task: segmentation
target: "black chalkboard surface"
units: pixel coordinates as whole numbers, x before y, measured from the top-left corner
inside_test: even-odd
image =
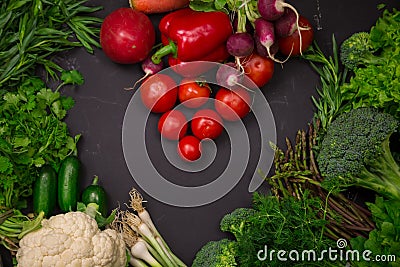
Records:
[[[220,239],[226,235],[219,230],[219,222],[223,215],[238,207],[245,207],[251,204],[251,194],[248,190],[250,180],[256,171],[260,142],[258,126],[252,115],[247,116],[244,121],[251,145],[250,160],[238,184],[228,193],[216,201],[196,207],[180,207],[163,203],[145,192],[133,179],[125,161],[122,143],[124,116],[134,92],[123,90],[144,75],[139,64],[131,65],[122,65],[111,62],[101,50],[96,50],[92,56],[82,49],[76,49],[60,56],[66,66],[77,69],[83,74],[85,81],[83,85],[71,90],[64,89],[63,93],[72,96],[77,103],[69,113],[66,120],[72,134],[83,134],[78,144],[79,156],[83,164],[82,179],[81,184],[82,188],[89,185],[94,175],[99,175],[101,185],[105,187],[109,196],[111,209],[128,202],[128,191],[135,186],[147,201],[146,206],[159,230],[174,252],[187,264],[191,263],[196,253],[207,241]],[[306,128],[313,115],[314,107],[310,97],[316,94],[319,78],[306,62],[293,58],[286,62],[282,67],[277,63],[273,79],[261,89],[270,106],[275,120],[277,144],[284,147],[285,137],[293,138],[297,130]],[[400,8],[400,2],[393,0],[372,0],[368,1],[356,0],[347,1],[343,0],[330,1],[326,0],[289,1],[301,14],[309,19],[315,28],[315,39],[324,52],[330,53],[332,45],[332,34],[339,44],[354,32],[369,30],[382,13],[376,8],[378,4],[384,3],[390,8]],[[230,151],[225,135],[215,141],[218,151],[215,160],[208,169],[197,173],[184,172],[177,169],[167,161],[159,144],[160,136],[156,129],[158,115],[150,115],[144,136],[129,136],[133,139],[146,139],[149,156],[159,172],[170,177],[184,185],[200,184],[206,176],[220,174],[224,170]],[[90,4],[104,6],[103,10],[97,13],[99,17],[104,17],[117,8],[130,6],[127,0],[91,0]],[[163,14],[149,15],[156,29]],[[265,190],[264,184],[258,190]]]

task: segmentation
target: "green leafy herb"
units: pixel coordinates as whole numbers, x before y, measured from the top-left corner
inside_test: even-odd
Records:
[[[44,82],[40,78],[32,77],[27,79],[14,92],[7,92],[2,95],[0,101],[0,130],[1,134],[0,141],[0,206],[9,208],[14,207],[23,198],[31,195],[33,182],[38,175],[38,168],[46,163],[50,164],[57,170],[60,162],[69,155],[77,153],[76,145],[81,135],[70,136],[67,126],[62,120],[73,105],[73,99],[61,95],[58,91],[53,91],[45,86]],[[80,76],[73,71],[73,76],[65,74],[63,84],[73,84],[81,81],[75,78]]]
[[[372,253],[371,259],[378,255],[387,257],[391,255],[391,261],[384,262],[385,266],[400,266],[400,201],[396,200],[385,200],[381,197],[377,197],[374,203],[367,203],[369,209],[371,210],[372,216],[376,224],[376,229],[371,231],[368,238],[358,237],[351,240],[352,249],[358,250],[359,251],[370,250]],[[359,262],[354,262],[354,266],[370,266],[368,267],[382,266],[382,262],[367,261],[369,262],[361,261]]]
[[[400,11],[394,9],[392,12],[388,10],[384,10],[383,14],[372,28],[367,36],[369,38],[368,45],[360,46],[363,51],[357,54],[364,55],[365,58],[357,60],[357,66],[353,70],[354,73],[349,82],[345,84],[341,87],[343,98],[350,103],[353,108],[369,106],[383,110],[399,119],[400,117]],[[360,62],[372,62],[375,64],[360,64]],[[343,50],[348,50],[345,41],[342,46],[344,45]]]
[[[314,115],[314,120],[320,124],[321,136],[325,132],[330,123],[340,114],[349,109],[349,105],[346,103],[341,91],[341,87],[346,80],[347,74],[347,70],[341,70],[339,64],[338,49],[336,41],[334,36],[332,36],[332,56],[326,56],[315,42],[302,56],[305,59],[309,61],[312,67],[320,77],[321,84],[319,90],[317,88],[318,98],[312,97],[312,100],[316,108],[316,111]]]
[[[0,63],[0,88],[7,90],[13,90],[18,86],[21,81],[30,76],[38,66],[42,66],[47,73],[53,78],[57,78],[57,73],[64,70],[52,57],[57,53],[77,47],[83,46],[88,52],[93,53],[93,47],[101,47],[97,40],[102,20],[91,15],[102,7],[89,7],[84,5],[89,0],[66,0],[44,1],[43,0],[31,1],[3,0],[0,4]]]

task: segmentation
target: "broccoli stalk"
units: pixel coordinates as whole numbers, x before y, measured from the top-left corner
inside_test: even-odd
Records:
[[[399,122],[392,116],[372,108],[357,108],[341,115],[329,126],[322,142],[317,161],[321,172],[325,178],[323,184],[328,190],[337,189],[344,189],[350,186],[357,186],[366,188],[372,190],[381,195],[393,199],[400,199],[400,169],[392,154],[390,146],[390,140],[392,136],[397,130],[399,126]]]
[[[377,52],[373,48],[370,43],[370,34],[366,32],[357,32],[352,35],[345,40],[343,42],[340,48],[340,59],[344,66],[351,70],[353,70],[361,66],[365,66],[369,64],[373,64],[374,65],[383,63],[383,59],[373,54]]]
[[[380,155],[373,160],[368,163],[368,168],[364,166],[360,171],[358,178],[354,178],[357,185],[365,188],[374,190],[384,196],[396,199],[400,199],[400,172],[399,167],[392,155],[390,148],[390,139],[388,136],[382,143],[381,151]]]

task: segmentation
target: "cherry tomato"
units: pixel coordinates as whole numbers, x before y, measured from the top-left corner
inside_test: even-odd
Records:
[[[261,87],[268,83],[272,77],[274,72],[274,61],[269,58],[261,56],[256,53],[254,53],[248,57],[245,57],[242,61],[243,67],[247,77],[251,79],[258,87]]]
[[[215,109],[223,119],[230,121],[235,121],[240,119],[244,117],[249,113],[250,109],[251,99],[250,94],[246,90],[242,88],[238,88],[234,90],[229,90],[225,88],[220,88],[216,94],[215,99],[216,99],[215,104]]]
[[[201,143],[199,139],[194,136],[190,135],[188,135],[184,137],[179,141],[177,150],[182,159],[189,161],[194,161],[200,158],[201,154]]]
[[[301,30],[301,37],[302,41],[301,50],[300,52],[300,37],[298,29],[292,35],[285,37],[279,38],[278,41],[279,47],[279,51],[284,55],[289,56],[293,56],[298,55],[306,50],[311,44],[313,40],[313,29],[311,24],[305,17],[301,16],[299,18],[299,26],[306,29]]]
[[[191,129],[194,136],[201,140],[206,138],[215,139],[220,136],[223,130],[223,126],[222,119],[214,110],[210,109],[203,109],[196,112],[193,116],[191,123]]]
[[[170,110],[163,114],[160,118],[158,124],[158,130],[161,134],[164,137],[171,140],[178,140],[182,138],[186,133],[188,128],[187,120],[185,116],[181,111],[177,110]]]
[[[209,85],[205,82],[198,82],[192,79],[184,79],[179,86],[178,91],[178,97],[180,102],[185,106],[189,108],[197,108],[201,106],[206,103],[211,93],[211,89]]]
[[[172,109],[177,101],[178,89],[176,84],[174,80],[170,76],[163,74],[157,74],[152,76],[151,76],[141,85],[140,89],[140,93],[143,104],[154,113],[162,113]]]
[[[107,15],[101,26],[100,35],[100,43],[103,51],[113,62],[124,64],[130,64],[137,63],[144,60],[149,54],[155,43],[155,29],[149,17],[143,13],[129,8],[120,8]]]

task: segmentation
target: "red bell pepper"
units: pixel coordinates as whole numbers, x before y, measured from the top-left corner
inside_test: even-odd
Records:
[[[159,63],[163,56],[170,54],[180,62],[203,61],[212,61],[221,62],[227,59],[229,55],[226,49],[226,41],[233,31],[229,17],[226,13],[218,11],[209,12],[195,11],[189,8],[185,8],[170,13],[161,19],[159,25],[159,29],[161,33],[164,46],[155,53],[152,58],[154,63]]]

